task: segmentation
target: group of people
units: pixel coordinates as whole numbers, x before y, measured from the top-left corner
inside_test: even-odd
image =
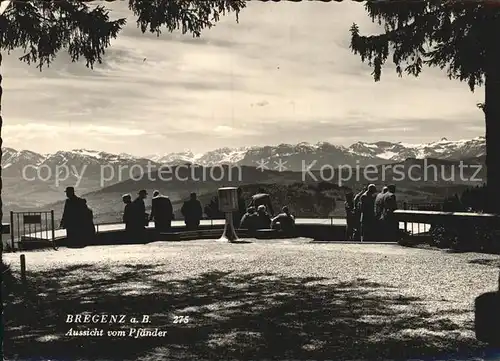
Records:
[[[152,220],[154,223],[155,230],[162,232],[168,232],[171,230],[172,222],[175,218],[172,204],[169,197],[163,195],[157,190],[154,191],[151,203],[151,211],[149,215],[146,211],[145,199],[149,196],[146,190],[140,190],[136,199],[132,201],[131,194],[122,195],[122,199],[125,205],[123,215],[123,221],[127,232],[135,235],[144,231]],[[191,193],[189,199],[183,205],[181,210],[187,230],[197,230],[203,215],[202,206],[195,193]]]
[[[76,196],[74,187],[67,187],[65,191],[67,198],[64,208],[59,228],[66,229],[67,239],[70,246],[82,246],[91,243],[96,233],[95,226],[93,220],[93,213],[87,204],[86,199]]]
[[[351,192],[346,194],[345,208],[347,223],[347,229],[346,238],[350,240],[388,241],[397,239],[399,230],[398,223],[393,212],[397,209],[396,188],[394,185],[385,186],[380,193],[374,184],[369,184],[355,195]],[[286,205],[281,210],[275,217],[270,195],[261,189],[252,197],[248,206],[242,196],[242,191],[238,187],[238,211],[233,213],[233,222],[235,227],[252,231],[260,229],[279,229],[287,233],[293,233],[295,228],[295,218]],[[146,211],[145,199],[149,196],[147,190],[140,190],[137,197],[133,200],[130,194],[123,195],[122,199],[124,204],[123,219],[127,233],[133,236],[140,236],[152,220],[157,231],[164,232],[170,232],[174,215],[172,204],[169,198],[163,195],[156,189],[153,193],[150,215]],[[66,193],[67,197],[60,226],[67,230],[67,237],[71,244],[87,244],[96,235],[92,210],[88,207],[85,199],[76,196],[74,187],[66,187]],[[203,208],[195,193],[191,193],[189,199],[182,205],[181,210],[187,230],[195,230],[199,227],[203,214]]]
[[[236,228],[246,229],[250,231],[254,231],[258,229],[269,229],[271,228],[280,229],[286,232],[292,232],[295,225],[295,219],[286,206],[282,208],[282,211],[275,217],[270,196],[262,188],[252,197],[248,207],[243,197],[241,188],[238,188],[238,211],[233,212],[233,223]],[[138,197],[133,202],[130,194],[123,195],[123,201],[125,205],[123,217],[123,221],[128,232],[136,235],[144,230],[151,220],[155,222],[155,229],[161,232],[169,232],[174,215],[172,204],[168,197],[161,195],[159,191],[154,191],[151,205],[151,212],[148,216],[144,201],[147,196],[147,190],[142,190],[138,193]],[[195,193],[191,193],[189,200],[185,201],[180,210],[187,230],[197,230],[203,217],[203,208]]]
[[[259,205],[257,209],[253,206],[248,207],[240,222],[240,228],[253,232],[260,229],[277,229],[289,234],[293,233],[295,226],[295,217],[290,212],[287,206],[282,207],[281,213],[273,217],[267,210],[266,205]]]
[[[260,188],[257,193],[253,195],[249,204],[242,216],[240,210],[239,221],[234,225],[238,228],[245,229],[251,233],[261,229],[276,229],[288,234],[294,233],[295,227],[295,217],[291,214],[289,209],[287,206],[283,206],[280,213],[275,216],[270,195]],[[245,203],[243,200],[243,206]]]
[[[355,195],[351,192],[346,194],[345,209],[346,213],[347,225],[346,238],[350,240],[373,241],[393,241],[397,240],[399,231],[399,224],[393,212],[397,209],[396,190],[395,185],[384,186],[380,193],[374,184],[369,184]]]
[[[153,220],[155,230],[162,232],[169,232],[172,226],[172,222],[175,218],[172,204],[169,197],[162,195],[158,190],[154,190],[151,205],[151,212],[147,214],[145,201],[148,196],[147,190],[140,190],[136,198],[132,199],[131,193],[122,196],[124,207],[122,220],[127,234],[133,237],[142,237],[147,226]],[[261,189],[251,198],[248,207],[243,197],[241,189],[238,187],[238,211],[233,212],[233,221],[235,228],[247,229],[251,232],[261,229],[278,229],[291,234],[295,227],[295,218],[290,212],[288,207],[284,206],[279,213],[275,216],[270,195]],[[85,199],[76,196],[74,187],[66,187],[66,193],[67,199],[65,204],[60,227],[67,229],[67,237],[71,244],[89,244],[96,233],[93,221],[93,211],[88,207]],[[182,205],[181,210],[187,230],[195,230],[199,227],[203,214],[203,208],[195,193],[191,193],[189,199]]]

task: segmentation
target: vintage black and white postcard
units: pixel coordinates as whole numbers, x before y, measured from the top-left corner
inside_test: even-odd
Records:
[[[41,0],[1,0],[0,5],[0,111],[2,255],[3,359],[16,361],[307,360],[500,360],[500,42],[500,0],[270,1],[216,0],[129,0],[125,1]]]

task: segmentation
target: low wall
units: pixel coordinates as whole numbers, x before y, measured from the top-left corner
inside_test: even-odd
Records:
[[[495,214],[459,212],[425,211],[418,211],[398,210],[394,212],[399,221],[412,226],[417,225],[417,228],[423,228],[420,226],[425,225],[428,231],[416,234],[412,234],[411,229],[401,241],[401,244],[409,245],[422,244],[428,244],[442,248],[449,248],[464,251],[471,251],[491,253],[496,253],[500,252],[500,216]]]
[[[146,229],[145,237],[141,240],[129,238],[124,230],[108,230],[97,233],[95,240],[92,245],[138,244],[160,241],[176,241],[198,239],[216,239],[220,238],[223,232],[224,225],[201,226],[195,231],[189,231],[183,226],[172,227],[172,231],[167,233],[160,233],[151,228]],[[297,224],[295,237],[301,237],[310,238],[323,241],[340,241],[345,240],[346,227],[342,225],[308,224]],[[248,237],[261,238],[275,238],[290,237],[276,231],[271,230],[267,230],[253,234],[249,234],[247,230],[237,230],[238,237],[244,238]],[[56,241],[59,246],[68,246],[67,238],[61,238]]]
[[[344,241],[346,238],[346,226],[342,225],[310,224],[300,224],[296,225],[297,235],[301,237],[311,238],[315,240],[326,241]]]
[[[396,210],[394,213],[400,222],[431,224],[445,223],[451,221],[455,222],[466,221],[472,221],[475,223],[485,225],[500,225],[500,217],[499,215],[483,213],[455,212],[427,211]]]

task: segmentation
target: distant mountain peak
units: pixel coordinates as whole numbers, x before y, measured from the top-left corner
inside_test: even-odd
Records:
[[[333,144],[328,142],[319,142],[315,144],[304,142],[293,144],[282,143],[273,145],[242,147],[235,148],[223,147],[200,154],[188,150],[144,157],[138,157],[125,153],[115,154],[89,149],[76,149],[69,151],[60,151],[50,154],[40,154],[27,150],[18,150],[11,148],[4,148],[2,163],[6,176],[10,172],[19,172],[18,168],[28,165],[39,166],[73,164],[77,167],[87,164],[94,166],[109,164],[130,164],[149,162],[156,164],[168,164],[172,165],[193,164],[204,166],[212,166],[226,164],[230,164],[255,167],[262,160],[267,161],[271,167],[280,159],[287,162],[287,170],[302,171],[303,161],[333,166],[354,164],[358,160],[364,164],[379,164],[403,161],[410,158],[419,159],[428,158],[448,160],[459,160],[482,157],[486,154],[485,137],[479,136],[474,138],[451,141],[444,137],[439,141],[427,143],[415,144],[400,142],[383,141],[371,142],[358,141],[347,147]]]

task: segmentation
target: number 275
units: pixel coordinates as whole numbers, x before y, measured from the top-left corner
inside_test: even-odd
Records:
[[[189,316],[174,316],[173,324],[185,323],[189,323]]]

